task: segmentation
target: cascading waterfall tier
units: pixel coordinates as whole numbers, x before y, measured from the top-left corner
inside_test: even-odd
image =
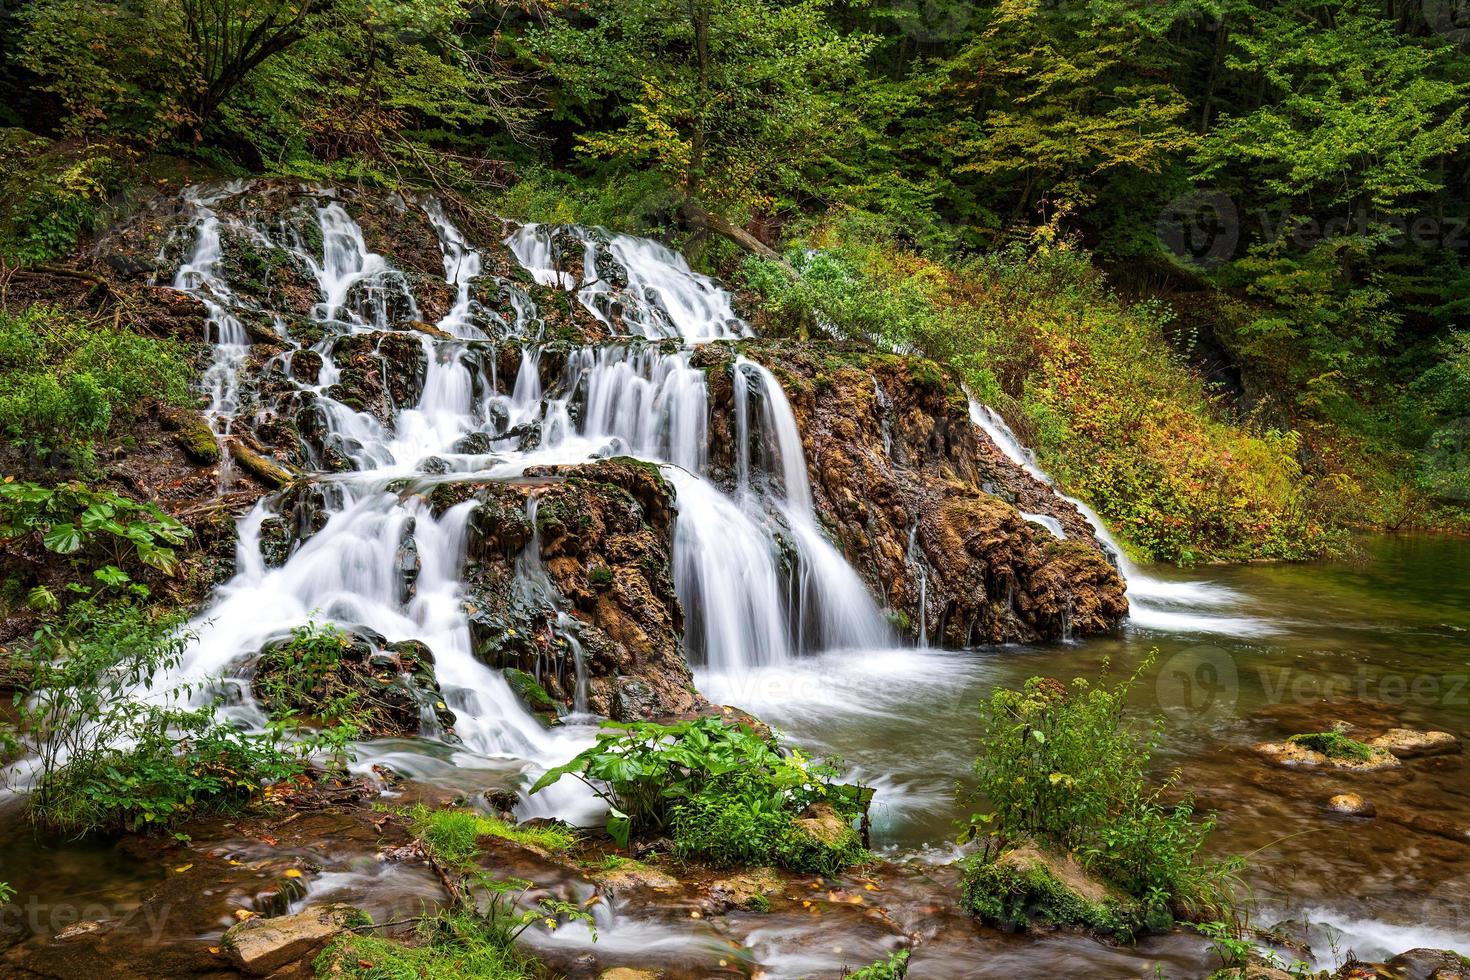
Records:
[[[230,207],[244,187],[231,185],[190,194],[192,242],[174,283],[206,303],[215,355],[208,381],[216,430],[226,434],[242,402],[241,385],[251,349],[243,318],[267,315],[266,306],[230,273],[231,236],[288,256],[300,281],[310,283],[317,296],[303,316],[272,318],[272,332],[288,350],[271,363],[279,411],[298,413],[308,467],[326,470],[260,503],[240,522],[236,572],[201,616],[179,674],[232,687],[233,712],[247,725],[265,721],[243,678],[261,647],[311,618],[427,644],[455,725],[456,755],[466,760],[561,761],[588,737],[573,725],[549,730],[526,710],[501,675],[474,654],[462,571],[475,501],[438,509],[427,503],[434,486],[520,480],[535,529],[535,467],[565,467],[616,455],[659,463],[675,492],[673,582],[685,614],[685,647],[691,662],[734,673],[831,648],[890,645],[895,639],[857,574],[826,539],[816,520],[799,431],[783,390],[768,370],[742,357],[733,364],[740,465],[734,486],[717,484],[709,467],[710,403],[704,371],[693,365],[690,344],[748,336],[728,293],[658,243],[574,227],[524,226],[504,243],[536,283],[571,291],[598,320],[633,336],[596,347],[538,345],[544,320],[528,292],[502,280],[499,312],[481,303],[484,260],[435,201],[417,203],[442,252],[446,311],[428,331],[418,325],[424,308],[409,274],[373,248],[347,201],[328,191],[303,191],[288,212],[262,218]],[[372,373],[390,348],[421,381],[411,399]],[[573,618],[561,610],[557,623],[575,652],[574,709],[586,710],[586,667]],[[524,587],[550,589],[532,540],[516,569]],[[430,766],[393,748],[391,764],[402,771]],[[369,382],[387,392],[368,405],[351,388]],[[269,421],[273,408],[256,395],[255,419]],[[682,346],[652,345],[649,339],[676,339]]]

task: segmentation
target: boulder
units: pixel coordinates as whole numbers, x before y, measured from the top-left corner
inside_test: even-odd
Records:
[[[321,717],[321,708],[347,695],[353,695],[351,709],[369,737],[413,736],[423,733],[425,719],[431,720],[438,729],[434,734],[452,739],[456,718],[444,701],[437,682],[432,651],[420,640],[389,641],[373,631],[361,628],[321,634],[308,642],[289,636],[268,642],[258,655],[251,680],[252,692],[266,711],[275,714],[291,714],[302,720],[330,722],[335,719]],[[330,647],[325,654],[304,652],[303,642]]]
[[[1441,731],[1422,731],[1400,728],[1394,728],[1366,742],[1372,747],[1388,751],[1400,759],[1407,759],[1458,752],[1461,748],[1459,740],[1452,734]]]
[[[1055,853],[1034,845],[1023,845],[1007,851],[988,863],[978,855],[967,862],[963,871],[961,905],[983,922],[1007,930],[1073,926],[1112,938],[1129,939],[1148,928],[1141,905],[1107,883],[1089,874],[1072,855]]]
[[[1354,756],[1330,755],[1288,740],[1283,742],[1264,742],[1253,746],[1253,750],[1273,763],[1288,767],[1324,767],[1356,772],[1371,772],[1397,768],[1402,764],[1398,758],[1386,750],[1376,747],[1369,758],[1361,758]]]
[[[1470,980],[1470,958],[1450,950],[1418,948],[1394,956],[1384,965],[1390,970],[1390,975],[1405,980]]]
[[[222,943],[236,967],[247,976],[265,977],[293,964],[311,958],[331,940],[349,928],[370,921],[359,909],[344,905],[329,905],[307,908],[299,913],[271,918],[251,918],[232,927],[225,933]]]

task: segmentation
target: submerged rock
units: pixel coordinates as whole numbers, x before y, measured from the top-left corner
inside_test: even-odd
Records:
[[[1461,746],[1459,740],[1449,733],[1440,731],[1421,731],[1399,728],[1395,728],[1368,741],[1369,746],[1387,751],[1401,759],[1407,759],[1458,752]]]
[[[1360,817],[1371,817],[1375,815],[1376,809],[1372,803],[1367,801],[1362,797],[1353,793],[1336,794],[1327,801],[1326,806],[1329,811],[1340,815]]]

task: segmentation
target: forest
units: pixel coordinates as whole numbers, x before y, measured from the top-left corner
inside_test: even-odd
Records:
[[[0,975],[672,980],[686,978],[1211,977],[1222,980],[1458,977],[1469,949],[1465,666],[1470,654],[1470,4],[1452,0],[0,0]]]

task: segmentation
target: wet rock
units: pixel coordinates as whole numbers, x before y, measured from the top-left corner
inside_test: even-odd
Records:
[[[1330,755],[1290,741],[1260,743],[1253,746],[1253,750],[1275,764],[1290,767],[1322,767],[1358,772],[1371,772],[1396,768],[1402,765],[1399,759],[1386,750],[1375,748],[1368,759],[1352,756]]]
[[[1346,816],[1363,817],[1373,817],[1377,811],[1374,805],[1355,793],[1345,793],[1332,796],[1326,803],[1327,809],[1333,813]]]
[[[415,537],[416,519],[410,516],[404,523],[394,560],[394,569],[398,582],[398,599],[401,604],[407,605],[416,594],[416,584],[421,572],[421,563]]]
[[[835,846],[854,833],[850,824],[826,804],[815,804],[793,821],[793,825],[800,831],[824,845]]]
[[[538,681],[531,674],[513,667],[502,668],[502,673],[511,689],[529,710],[544,717],[554,718],[557,712],[557,704]]]
[[[661,971],[637,969],[626,967],[617,967],[602,971],[598,976],[598,980],[661,980],[666,975]]]
[[[1470,980],[1470,958],[1450,950],[1419,948],[1404,952],[1388,960],[1385,965],[1392,976],[1408,980]]]
[[[1121,938],[1129,938],[1146,929],[1141,905],[1105,882],[1090,875],[1073,855],[1055,853],[1033,845],[1021,845],[1005,852],[991,862],[982,862],[978,856],[966,863],[962,885],[961,905],[969,912],[986,923],[1007,930],[1063,926],[1074,926]]]
[[[956,383],[937,365],[924,359],[856,351],[823,344],[762,343],[742,345],[742,352],[772,369],[789,399],[802,435],[814,499],[824,528],[882,603],[895,612],[898,629],[949,646],[1054,639],[1111,630],[1128,611],[1123,582],[1102,551],[1081,514],[984,440],[969,417],[968,402]],[[707,370],[712,404],[711,459],[716,472],[735,470],[735,441],[731,349],[713,346],[695,353],[695,364]],[[1068,533],[1064,542],[1021,516],[1020,510],[1054,517]]]
[[[1459,740],[1450,733],[1439,731],[1421,731],[1399,728],[1394,728],[1381,735],[1369,740],[1367,744],[1375,748],[1386,750],[1401,759],[1407,759],[1458,752],[1461,748]]]
[[[267,643],[258,655],[251,683],[253,694],[268,713],[293,715],[303,720],[329,723],[337,719],[321,717],[323,707],[351,697],[350,710],[370,737],[409,736],[428,733],[450,738],[456,719],[443,700],[434,671],[432,651],[419,640],[388,642],[380,635],[361,627],[355,630],[319,633],[309,640],[283,638]]]
[[[769,907],[768,897],[782,892],[785,886],[784,880],[774,869],[760,868],[714,882],[710,887],[710,897],[722,908],[738,908],[753,911],[759,911]]]
[[[229,953],[231,961],[246,975],[264,977],[311,957],[325,947],[328,942],[352,926],[366,923],[366,917],[357,909],[343,904],[308,908],[295,914],[270,918],[252,918],[230,928],[220,943]]]
[[[261,524],[259,535],[259,548],[263,560],[268,568],[278,568],[284,565],[288,558],[293,544],[292,531],[284,518],[277,516],[264,518]]]
[[[572,708],[576,693],[577,659],[580,654],[589,710],[621,720],[674,717],[711,708],[695,690],[681,649],[682,612],[672,579],[673,492],[656,466],[624,457],[582,465],[528,468],[523,485],[491,484],[435,488],[430,503],[437,513],[469,498],[478,502],[470,519],[466,579],[472,643],[477,657],[493,667],[515,669],[533,675],[560,707]],[[535,525],[530,523],[527,501],[534,501]]]

